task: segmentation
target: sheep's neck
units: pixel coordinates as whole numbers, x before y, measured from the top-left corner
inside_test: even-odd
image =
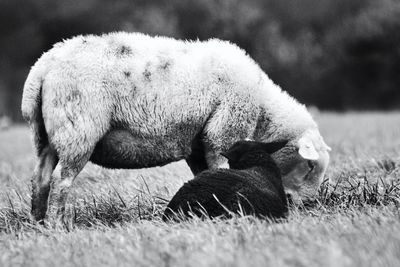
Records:
[[[263,89],[260,98],[260,110],[258,122],[254,134],[255,140],[264,141],[273,141],[279,139],[287,139],[289,140],[294,138],[308,129],[318,127],[312,117],[307,110],[305,106],[300,103],[285,92],[278,86],[271,81],[266,75],[262,82]]]

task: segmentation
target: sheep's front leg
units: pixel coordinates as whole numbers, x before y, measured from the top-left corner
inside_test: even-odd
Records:
[[[229,168],[228,160],[223,156],[221,154],[222,152],[226,152],[235,142],[245,138],[236,137],[233,135],[228,138],[222,139],[214,137],[224,135],[222,127],[219,131],[221,133],[216,133],[214,134],[209,132],[204,141],[204,152],[205,160],[209,169],[225,168]]]
[[[223,152],[223,149],[217,149],[215,150],[208,150],[208,152],[206,154],[206,158],[207,164],[209,167],[209,169],[224,168],[229,168],[228,160],[220,154]]]
[[[187,159],[186,157],[186,161],[192,172],[195,175],[209,168],[206,160],[205,149],[204,145],[201,138],[201,134],[198,134],[194,139],[192,142],[191,149],[191,153]]]
[[[194,153],[192,152],[188,158],[187,157],[186,161],[191,170],[194,175],[196,175],[201,172],[209,168],[208,167],[208,166],[204,153]]]
[[[203,141],[206,161],[209,169],[222,168],[229,168],[227,159],[220,154],[226,151],[236,142],[248,138],[252,138],[257,124],[258,116],[259,111],[255,105],[245,99],[241,99],[241,101],[231,103],[230,101],[220,105],[206,124],[203,135]]]
[[[228,168],[229,166],[226,159],[219,154],[223,151],[220,149],[212,149],[208,144],[202,144],[202,147],[197,149],[192,148],[192,152],[186,160],[187,163],[191,170],[194,175],[196,175],[201,172],[208,169],[223,168]]]

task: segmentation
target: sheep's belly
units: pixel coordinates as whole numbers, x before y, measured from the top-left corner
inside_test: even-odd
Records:
[[[190,143],[187,144],[181,140],[177,141],[176,138],[159,138],[155,137],[149,138],[140,138],[135,136],[130,132],[126,130],[113,130],[105,135],[97,144],[91,156],[90,161],[94,163],[107,168],[128,169],[134,169],[151,167],[164,165],[174,161],[177,161],[187,157],[190,152]]]

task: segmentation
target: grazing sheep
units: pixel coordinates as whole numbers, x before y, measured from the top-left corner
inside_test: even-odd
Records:
[[[231,212],[258,216],[256,217],[282,218],[286,217],[287,211],[287,201],[283,187],[279,169],[270,155],[283,147],[287,142],[266,143],[247,141],[239,141],[232,146],[227,152],[223,154],[228,160],[231,169],[223,169],[207,170],[202,172],[193,179],[183,185],[168,204],[163,216],[164,221],[186,217],[190,217],[192,213],[199,217],[206,215],[212,218],[219,216],[224,216],[229,217]]]
[[[317,125],[304,107],[274,84],[253,60],[242,50],[231,43],[215,39],[203,42],[187,42],[163,37],[152,37],[137,33],[113,33],[100,36],[79,36],[57,44],[40,58],[31,69],[24,86],[21,112],[32,128],[38,160],[32,179],[32,213],[37,220],[43,219],[47,210],[50,219],[62,214],[70,186],[88,161],[109,168],[143,168],[164,165],[171,162],[185,159],[194,174],[204,170],[227,166],[226,159],[220,155],[236,141],[247,138],[257,141],[289,140],[288,145],[273,156],[282,172],[284,188],[301,197],[312,197],[322,181],[329,159],[328,148],[319,133]],[[58,163],[60,168],[60,177],[52,177],[53,170]]]

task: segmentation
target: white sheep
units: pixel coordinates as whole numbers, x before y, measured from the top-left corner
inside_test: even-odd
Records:
[[[255,62],[241,49],[229,42],[213,39],[203,42],[182,41],[164,37],[152,37],[143,34],[122,32],[96,36],[79,36],[57,44],[40,58],[32,68],[25,83],[22,102],[22,113],[32,128],[35,145],[39,159],[33,175],[32,213],[37,220],[44,219],[46,212],[49,219],[55,218],[63,212],[69,189],[75,178],[88,161],[109,168],[140,168],[158,166],[185,158],[194,174],[206,169],[227,166],[225,158],[219,155],[237,141],[245,138],[264,142],[290,140],[286,147],[273,155],[282,172],[285,189],[301,197],[312,197],[322,181],[329,159],[328,148],[320,135],[317,125],[304,107],[274,84]],[[52,179],[52,172],[58,163],[61,170],[61,179]],[[48,211],[46,202],[51,188]]]

